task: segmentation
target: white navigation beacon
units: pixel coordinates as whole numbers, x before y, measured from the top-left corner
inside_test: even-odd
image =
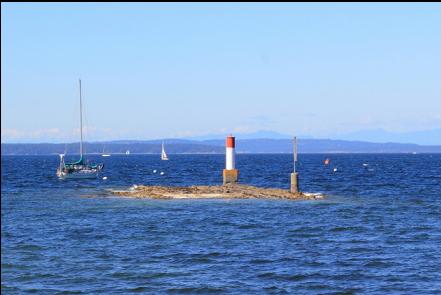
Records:
[[[227,136],[226,141],[226,158],[225,168],[223,171],[223,182],[224,184],[237,182],[238,178],[238,171],[235,167],[235,137],[230,134],[230,135]]]
[[[235,169],[235,137],[234,137],[231,135],[229,135],[226,140],[226,168],[227,170],[231,170]]]

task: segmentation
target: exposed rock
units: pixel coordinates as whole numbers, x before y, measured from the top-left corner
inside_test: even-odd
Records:
[[[125,191],[111,191],[114,195],[137,198],[168,199],[211,198],[250,198],[273,199],[288,199],[307,200],[322,199],[323,195],[319,194],[297,193],[292,193],[287,190],[268,188],[260,188],[252,186],[240,184],[228,184],[220,186],[192,186],[188,187],[160,186],[150,186],[136,185]]]

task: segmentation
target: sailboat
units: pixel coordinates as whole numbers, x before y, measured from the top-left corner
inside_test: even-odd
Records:
[[[81,80],[79,80],[80,97],[80,158],[78,161],[70,163],[65,163],[64,156],[65,158],[65,154],[60,154],[60,163],[56,173],[60,179],[73,178],[96,178],[99,172],[103,169],[104,165],[100,164],[91,165],[86,162],[83,156],[83,137],[82,114],[82,107],[81,84]]]
[[[104,153],[104,146],[103,149],[102,157],[108,157],[111,155],[109,154]]]
[[[164,146],[164,142],[162,142],[162,147],[161,156],[161,160],[169,160],[165,151]]]

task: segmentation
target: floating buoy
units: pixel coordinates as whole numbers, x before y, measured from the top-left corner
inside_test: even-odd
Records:
[[[104,180],[105,180],[108,178],[106,177],[101,178]]]
[[[324,165],[328,165],[330,163],[330,159],[328,158],[324,160]]]
[[[160,175],[164,175],[164,172],[160,172]]]
[[[334,168],[333,171],[336,172],[337,172],[337,168]]]
[[[153,170],[153,173],[156,173],[157,171],[158,170]]]
[[[369,165],[366,163],[361,164],[365,167],[367,167]]]

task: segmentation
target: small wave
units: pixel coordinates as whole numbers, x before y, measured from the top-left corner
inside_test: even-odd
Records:
[[[374,268],[381,267],[388,267],[392,265],[392,263],[384,261],[378,260],[373,260],[368,262],[363,265],[365,267],[370,267]]]
[[[189,287],[175,288],[171,288],[167,289],[168,292],[175,293],[190,293],[188,294],[201,293],[203,294],[208,293],[221,293],[225,292],[224,288],[219,288],[211,287],[205,286],[207,287]]]
[[[135,293],[140,292],[144,293],[152,290],[151,288],[144,286],[139,286],[137,287],[127,288],[124,290],[123,291],[133,292]]]
[[[35,251],[39,251],[45,249],[42,247],[37,245],[31,244],[26,244],[22,245],[19,245],[17,248],[21,250]]]
[[[315,275],[305,274],[280,274],[272,272],[266,272],[258,275],[259,278],[266,279],[284,280],[287,281],[299,281],[308,279],[314,276]]]
[[[244,225],[240,225],[239,224],[238,229],[253,229],[259,227],[255,224],[242,224]]]
[[[251,264],[263,264],[271,263],[275,262],[272,260],[261,258],[256,258],[258,259],[253,259],[248,262]]]
[[[322,193],[318,192],[303,192],[304,195],[308,197],[312,197],[317,200],[322,199],[326,198],[324,197],[326,196]]]
[[[331,232],[335,232],[352,231],[356,231],[358,230],[363,231],[364,229],[363,227],[357,226],[349,226],[345,227],[334,227],[330,229]]]

